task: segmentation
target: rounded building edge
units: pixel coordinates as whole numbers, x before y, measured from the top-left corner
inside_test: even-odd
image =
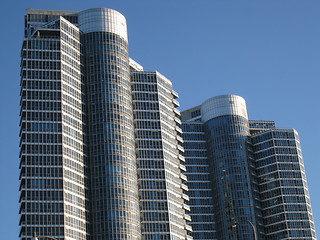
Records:
[[[216,96],[208,99],[204,102],[202,103],[201,107],[201,111],[202,121],[205,122],[209,121],[209,120],[220,116],[229,115],[235,115],[243,117],[246,119],[248,119],[246,104],[245,99],[240,96],[236,95],[219,95],[221,96]]]
[[[128,41],[127,27],[126,18],[119,12],[115,10],[107,8],[92,8],[79,12],[78,17],[78,24],[79,28],[83,33],[100,32],[108,32],[113,33],[118,35],[127,41]]]

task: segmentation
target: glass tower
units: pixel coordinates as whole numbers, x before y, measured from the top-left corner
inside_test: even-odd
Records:
[[[312,213],[305,172],[300,143],[297,131],[293,129],[276,129],[274,122],[272,126],[268,126],[264,121],[250,121],[251,131],[253,132],[252,141],[257,170],[261,200],[261,204],[264,220],[266,239],[316,239],[314,224]]]
[[[91,210],[93,233],[94,239],[137,239],[141,238],[140,232],[137,172],[136,167],[135,146],[132,103],[130,77],[126,21],[120,13],[110,9],[90,9],[78,13],[79,27],[82,33],[81,38],[83,54],[83,62],[84,82],[87,92],[86,100],[88,151],[88,157],[90,161],[90,169],[91,183],[90,187],[91,195]]]
[[[216,240],[216,229],[214,216],[212,188],[209,171],[209,165],[206,144],[205,132],[203,123],[195,121],[182,124],[184,145],[185,150],[184,155],[186,160],[185,164],[186,168],[187,184],[189,188],[188,194],[190,199],[190,215],[192,220],[190,224],[192,228],[192,235],[194,239],[199,239]]]
[[[64,236],[68,239],[88,239],[88,220],[87,216],[88,208],[86,190],[87,192],[87,167],[85,145],[85,126],[83,108],[83,97],[84,93],[81,69],[81,49],[79,29],[74,25],[76,21],[75,12],[64,12],[29,10],[25,20],[25,38],[22,49],[21,94],[21,138],[20,167],[21,171],[20,200],[21,205],[20,210],[21,216],[20,223],[21,227],[20,238],[29,240],[33,233],[54,236],[60,239]]]
[[[59,239],[75,240],[140,239],[192,239],[188,234],[192,229],[187,223],[191,218],[186,213],[190,207],[184,203],[187,199],[183,161],[183,151],[178,106],[177,93],[173,91],[171,82],[159,73],[143,72],[143,68],[129,57],[126,21],[123,15],[111,9],[96,8],[78,12],[35,10],[29,9],[25,18],[25,33],[21,56],[21,107],[20,198],[20,238],[24,240],[31,239],[34,233]]]
[[[250,224],[239,224],[236,230],[231,227],[238,222],[250,222],[256,226],[255,198],[253,196],[253,190],[257,188],[252,178],[254,174],[254,168],[248,145],[249,139],[249,123],[244,99],[238,96],[224,95],[209,99],[201,105],[201,113],[207,135],[207,142],[210,172],[213,183],[213,201],[216,215],[217,235],[219,239],[236,239],[254,239]]]
[[[248,119],[245,100],[239,96],[231,95],[223,95],[208,99],[202,105],[192,108],[181,113],[185,153],[190,200],[193,234],[194,239],[282,239],[305,239],[312,240],[316,239],[313,219],[298,135],[295,130],[277,129],[273,121],[253,121]],[[211,235],[205,233],[211,231]]]
[[[316,240],[315,231],[298,133],[291,129],[278,129],[272,121],[249,121],[244,98],[233,95],[225,95],[211,98],[200,105],[180,113],[177,93],[172,88],[172,82],[158,72],[144,71],[143,67],[129,58],[127,29],[125,17],[113,9],[95,8],[79,12],[40,10],[29,9],[25,17],[24,39],[21,53],[20,190],[20,240],[31,240],[34,233],[60,240],[106,240],[110,239],[151,240],[184,240],[267,239]]]

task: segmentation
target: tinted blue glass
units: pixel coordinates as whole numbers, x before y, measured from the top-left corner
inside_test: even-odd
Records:
[[[248,120],[239,116],[222,116],[210,120],[205,123],[207,132],[208,154],[210,167],[210,171],[213,184],[213,200],[216,217],[217,231],[217,235],[218,239],[243,239],[243,240],[254,239],[252,228],[249,223],[250,220],[256,227],[255,208],[253,201],[253,189],[251,175],[253,170],[250,164],[250,155],[248,151],[250,149]],[[236,228],[231,227],[238,221]]]

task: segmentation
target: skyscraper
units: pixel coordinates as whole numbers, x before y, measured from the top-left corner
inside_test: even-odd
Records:
[[[200,105],[180,113],[177,93],[173,90],[171,81],[157,71],[146,71],[137,63],[129,57],[126,21],[123,15],[112,9],[96,8],[79,12],[40,10],[29,9],[25,17],[25,32],[21,55],[21,70],[20,193],[20,238],[24,240],[31,239],[33,233],[58,239],[74,240],[141,239],[145,240],[238,239],[303,239],[312,240],[316,239],[300,144],[297,132],[291,129],[278,129],[273,121],[249,121],[244,98],[233,95],[225,95],[211,98]]]
[[[186,223],[191,219],[185,212],[190,208],[185,204],[187,187],[184,183],[186,179],[182,172],[185,168],[182,163],[184,159],[181,155],[183,151],[179,116],[178,103],[170,81],[157,72],[142,72],[143,68],[129,58],[126,21],[120,13],[110,9],[95,8],[79,12],[36,10],[29,9],[25,19],[25,35],[22,51],[21,92],[21,149],[20,156],[21,182],[20,213],[20,239],[30,239],[35,231],[38,234],[63,239],[190,239],[188,233],[192,230]]]
[[[313,219],[298,135],[296,131],[291,129],[277,129],[273,121],[256,121],[248,120],[246,105],[243,98],[233,95],[223,95],[208,99],[201,105],[182,112],[181,116],[183,133],[189,192],[193,233],[194,239],[287,239],[316,239]]]
[[[172,85],[170,81],[158,72],[140,72],[132,72],[132,84],[135,128],[136,144],[136,151],[138,167],[141,219],[141,226],[143,230],[143,239],[189,239],[187,232],[192,230],[185,222],[191,220],[189,215],[185,212],[190,210],[185,201],[188,200],[185,193],[188,189],[184,183],[187,179],[183,172],[186,170],[183,164],[184,160],[182,156],[183,152],[180,123],[180,113],[176,108],[180,104],[174,99],[178,97],[177,93],[172,90]]]

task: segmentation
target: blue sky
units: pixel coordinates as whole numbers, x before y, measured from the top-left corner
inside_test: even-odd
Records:
[[[25,1],[5,0],[0,3],[1,44],[0,65],[1,76],[0,85],[1,127],[0,146],[0,239],[17,239],[19,230],[18,225],[19,218],[18,214],[19,158],[19,90],[20,53],[23,36],[23,17],[27,8],[61,10],[82,10],[95,7],[104,7],[116,9],[125,15],[128,20],[130,56],[144,66],[146,70],[157,70],[172,81],[175,89],[180,95],[181,110],[200,104],[208,98],[222,94],[235,94],[243,96],[246,100],[250,119],[263,120],[275,120],[280,128],[294,128],[299,130],[316,226],[320,227],[319,185],[320,162],[319,128],[320,110],[319,104],[320,76],[320,2],[316,0],[305,1],[301,0],[200,0],[196,1],[182,0],[143,1],[135,0],[83,1],[67,0],[45,1],[31,0]]]

